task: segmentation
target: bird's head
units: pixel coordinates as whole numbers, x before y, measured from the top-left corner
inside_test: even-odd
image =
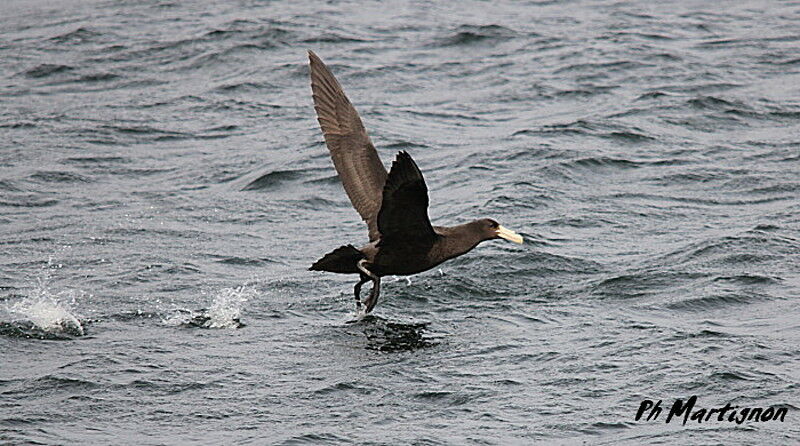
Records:
[[[515,243],[522,244],[524,240],[522,236],[515,232],[501,225],[493,219],[483,219],[473,222],[479,229],[481,231],[484,240],[502,238]]]

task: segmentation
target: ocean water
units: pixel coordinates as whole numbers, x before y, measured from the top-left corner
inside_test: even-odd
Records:
[[[643,2],[625,1],[457,2],[77,1],[5,0],[0,9],[0,444],[281,444],[461,445],[508,444],[789,444],[800,441],[800,311],[800,2]],[[427,178],[433,224],[448,225],[488,216],[526,236],[524,246],[494,240],[423,275],[387,279],[374,317],[355,317],[351,277],[306,271],[317,258],[344,243],[364,244],[367,232],[338,183],[313,112],[305,51],[312,49],[330,65],[359,111],[386,165],[400,149],[410,152]],[[786,420],[755,423],[634,421],[643,399],[671,401],[697,394],[701,406],[780,407],[788,409]]]

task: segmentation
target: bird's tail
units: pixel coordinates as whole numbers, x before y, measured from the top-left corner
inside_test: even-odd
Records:
[[[309,269],[315,271],[324,271],[338,273],[358,273],[357,262],[366,257],[358,249],[351,245],[346,245],[338,248],[324,256],[313,264]]]

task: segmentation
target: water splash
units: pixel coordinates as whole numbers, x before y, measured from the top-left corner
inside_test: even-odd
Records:
[[[254,292],[252,288],[241,286],[237,288],[227,288],[223,289],[215,296],[211,305],[207,312],[209,319],[208,324],[209,328],[233,328],[241,326],[239,320],[242,307]]]
[[[214,293],[211,304],[208,308],[197,311],[184,309],[177,309],[169,316],[163,320],[164,324],[175,326],[188,326],[204,328],[240,328],[245,325],[239,320],[243,306],[255,293],[255,289],[247,285],[243,285],[235,288],[224,288]]]
[[[392,281],[392,282],[396,282],[405,281],[407,286],[411,286],[412,285],[412,281],[410,277],[411,276],[395,276]]]
[[[75,313],[78,297],[83,293],[72,290],[67,290],[56,292],[52,291],[50,269],[62,267],[54,264],[50,258],[47,265],[35,280],[35,284],[31,290],[30,294],[17,301],[7,305],[6,310],[11,316],[28,325],[32,324],[34,328],[49,333],[62,333],[74,336],[81,336],[85,334],[84,328]]]

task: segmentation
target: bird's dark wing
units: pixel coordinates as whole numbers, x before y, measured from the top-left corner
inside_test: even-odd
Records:
[[[434,242],[436,235],[429,219],[427,210],[429,202],[427,186],[419,169],[409,154],[403,151],[399,153],[393,163],[385,185],[383,191],[382,205],[377,218],[377,226],[381,234],[381,243],[392,243],[396,242],[417,243]]]
[[[316,113],[335,167],[346,192],[356,210],[367,224],[371,241],[379,238],[377,217],[381,204],[382,193],[387,177],[387,173],[368,135],[356,110],[346,96],[340,84],[319,57],[309,50],[311,84]]]

